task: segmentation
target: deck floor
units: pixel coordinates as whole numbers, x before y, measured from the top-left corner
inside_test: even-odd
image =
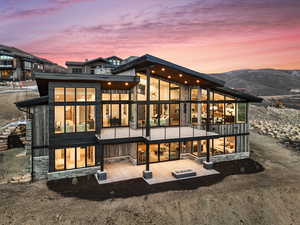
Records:
[[[218,135],[217,133],[211,132],[207,132],[204,130],[199,129],[185,126],[187,127],[163,127],[151,128],[150,131],[150,140],[157,140],[170,139],[183,138],[194,137],[211,136]],[[144,128],[135,129],[127,127],[124,127],[120,128],[105,128],[101,129],[101,138],[102,140],[109,139],[121,138],[138,137],[145,137],[146,131],[146,129]]]
[[[180,160],[172,161],[156,163],[150,164],[150,169],[153,174],[153,178],[149,179],[144,179],[149,185],[155,184],[162,183],[179,180],[172,176],[171,172],[177,169],[193,169],[198,175],[182,179],[187,179],[204,176],[207,176],[220,173],[215,170],[210,170],[204,169],[202,165],[191,159],[182,159]],[[110,163],[106,164],[105,169],[107,173],[107,180],[101,181],[99,182],[102,184],[110,183],[132,179],[143,178],[143,172],[145,169],[145,165],[134,165],[130,162],[126,160],[122,160],[124,161]]]

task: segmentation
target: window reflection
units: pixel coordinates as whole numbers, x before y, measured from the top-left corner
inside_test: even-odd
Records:
[[[237,123],[245,123],[246,121],[247,116],[246,111],[247,113],[247,107],[246,103],[237,103]]]

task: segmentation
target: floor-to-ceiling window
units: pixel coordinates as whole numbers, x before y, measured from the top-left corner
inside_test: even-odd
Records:
[[[165,81],[161,80],[160,81],[160,100],[169,100],[169,83]]]
[[[66,170],[71,169],[82,168],[86,167],[95,166],[95,146],[87,146],[85,147],[73,147],[57,149],[54,149],[54,171]]]
[[[151,104],[150,107],[150,125],[151,127],[155,127],[159,125],[159,105],[157,104]]]
[[[63,133],[84,132],[91,131],[95,131],[95,119],[96,121],[95,112],[95,88],[54,88],[54,131],[56,134]]]
[[[153,101],[158,101],[159,99],[159,79],[158,79],[151,77],[150,80],[150,100]]]
[[[180,124],[180,109],[179,104],[170,104],[170,125],[173,126],[179,126]]]
[[[177,84],[171,83],[170,84],[170,100],[179,100],[180,98],[180,88]]]
[[[149,161],[152,162],[158,162],[159,160],[159,145],[157,144],[150,144],[149,147]]]
[[[160,126],[169,126],[169,117],[170,119],[169,112],[169,104],[160,104]]]

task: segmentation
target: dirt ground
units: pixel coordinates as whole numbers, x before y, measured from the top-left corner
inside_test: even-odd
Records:
[[[25,118],[24,117],[24,113],[18,110],[14,104],[15,102],[36,97],[38,97],[38,93],[35,91],[21,91],[23,92],[7,93],[0,93],[0,127],[12,121]]]
[[[153,186],[146,185],[142,180],[135,180],[106,186],[90,185],[94,182],[93,177],[80,180],[76,185],[72,185],[70,179],[58,182],[37,182],[29,184],[0,184],[0,224],[104,224],[111,225],[160,224],[185,225],[190,224],[233,225],[238,224],[293,225],[300,224],[300,153],[292,150],[287,149],[276,143],[275,139],[252,132],[251,137],[251,160],[245,160],[241,163],[226,164],[219,164],[215,167],[223,173],[219,176],[188,180]]]

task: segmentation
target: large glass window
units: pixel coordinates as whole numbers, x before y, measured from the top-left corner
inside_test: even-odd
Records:
[[[170,160],[179,159],[180,157],[180,143],[178,142],[173,142],[171,143],[170,144]]]
[[[110,93],[102,93],[102,101],[109,101],[110,99]]]
[[[112,93],[111,100],[114,101],[119,101],[120,99],[120,94],[118,93]]]
[[[95,146],[88,146],[87,149],[87,166],[94,166],[95,164]]]
[[[191,119],[192,125],[199,125],[199,104],[192,103],[191,106]]]
[[[201,140],[200,143],[200,147],[199,151],[200,149],[199,156],[199,157],[203,157],[207,155],[207,140]]]
[[[224,154],[224,138],[216,138],[218,139],[213,139],[213,143],[212,154],[213,156],[216,155]]]
[[[112,115],[111,118],[111,126],[120,126],[120,110],[119,112],[120,108],[119,110],[120,105],[118,104],[112,104],[111,107],[112,107],[111,114]]]
[[[160,80],[160,100],[169,100],[169,83],[162,80]]]
[[[137,152],[137,158],[138,164],[142,164],[146,162],[146,144],[145,144],[141,142],[142,143],[138,143],[137,146],[138,151]]]
[[[234,136],[230,137],[225,137],[225,153],[228,154],[236,152],[236,137]]]
[[[247,118],[247,107],[246,103],[237,103],[237,123],[245,123]]]
[[[95,126],[95,106],[93,105],[87,105],[87,131],[95,131],[96,127]]]
[[[208,116],[207,115],[207,104],[206,103],[202,103],[201,106],[201,118],[202,122],[206,123],[207,121]]]
[[[109,127],[110,125],[110,105],[108,104],[103,104],[103,111],[102,109],[103,113],[102,111],[103,115],[103,122],[102,126],[105,127]]]
[[[217,93],[215,91],[214,94],[214,101],[224,101],[225,100],[225,96]]]
[[[127,93],[121,93],[120,96],[121,100],[124,101],[128,101],[129,99],[129,94]]]
[[[76,88],[76,101],[79,102],[85,102],[86,100],[85,90],[87,89],[83,88]]]
[[[224,122],[224,103],[219,103],[221,104],[214,104],[213,107],[214,111],[213,109],[213,114],[214,124],[223,124]]]
[[[165,161],[169,160],[169,159],[170,143],[162,143],[164,144],[160,144],[160,161]]]
[[[63,102],[65,101],[64,96],[64,88],[55,88],[54,90],[55,102]]]
[[[179,126],[180,122],[180,109],[179,104],[170,104],[170,125],[173,126]]]
[[[155,78],[152,78],[151,76],[150,81],[150,100],[154,101],[159,100],[159,80]]]
[[[197,89],[191,89],[191,100],[198,100],[199,92],[199,90]]]
[[[159,118],[158,105],[156,104],[151,104],[150,107],[150,126],[155,127],[156,125],[157,127],[159,122]]]
[[[54,158],[55,160],[54,165],[54,170],[56,171],[68,169],[82,168],[88,166],[95,166],[95,146],[88,146],[86,147],[76,147],[78,148],[73,147],[62,149],[55,149],[54,154]]]
[[[149,161],[152,162],[158,162],[159,146],[158,144],[150,144],[149,149],[150,150],[149,153]]]
[[[235,121],[235,103],[225,103],[225,117],[224,117],[226,125],[227,124],[234,123]]]
[[[82,147],[78,147],[77,149],[76,147],[76,160],[77,160],[76,164],[77,162],[76,166],[77,168],[81,168],[86,166],[86,159],[85,155],[86,149]]]
[[[87,129],[85,127],[86,117],[85,106],[81,105],[77,105],[76,108],[76,122],[77,120],[76,128],[77,132],[83,132]]]
[[[75,123],[76,125],[75,118],[75,106],[66,106],[66,113],[65,111],[66,115],[66,133],[75,132]]]
[[[137,111],[138,119],[138,127],[145,127],[146,125],[146,105],[142,104],[138,104],[138,113]]]
[[[75,167],[75,148],[66,148],[66,169],[74,169]]]
[[[169,126],[169,104],[161,104],[160,107],[160,126]]]
[[[95,88],[87,88],[87,101],[92,102],[90,101],[95,101]]]
[[[54,124],[55,128],[55,133],[64,133],[64,120],[65,116],[64,111],[64,106],[55,106],[55,123],[54,121],[55,125]]]
[[[64,170],[65,165],[64,164],[64,157],[65,159],[64,154],[65,154],[64,149],[56,149],[55,152],[55,170]]]
[[[147,96],[147,77],[146,75],[141,73],[137,73],[137,74],[140,78],[140,81],[138,85],[137,86],[137,100],[140,100],[145,101]]]
[[[205,89],[201,89],[201,100],[203,101],[207,101],[207,90]]]
[[[173,83],[170,83],[170,100],[179,100],[180,98],[180,87],[177,85]]]
[[[66,102],[75,102],[75,88],[66,88]]]
[[[121,126],[128,126],[128,116],[129,118],[128,111],[128,104],[121,104]]]

